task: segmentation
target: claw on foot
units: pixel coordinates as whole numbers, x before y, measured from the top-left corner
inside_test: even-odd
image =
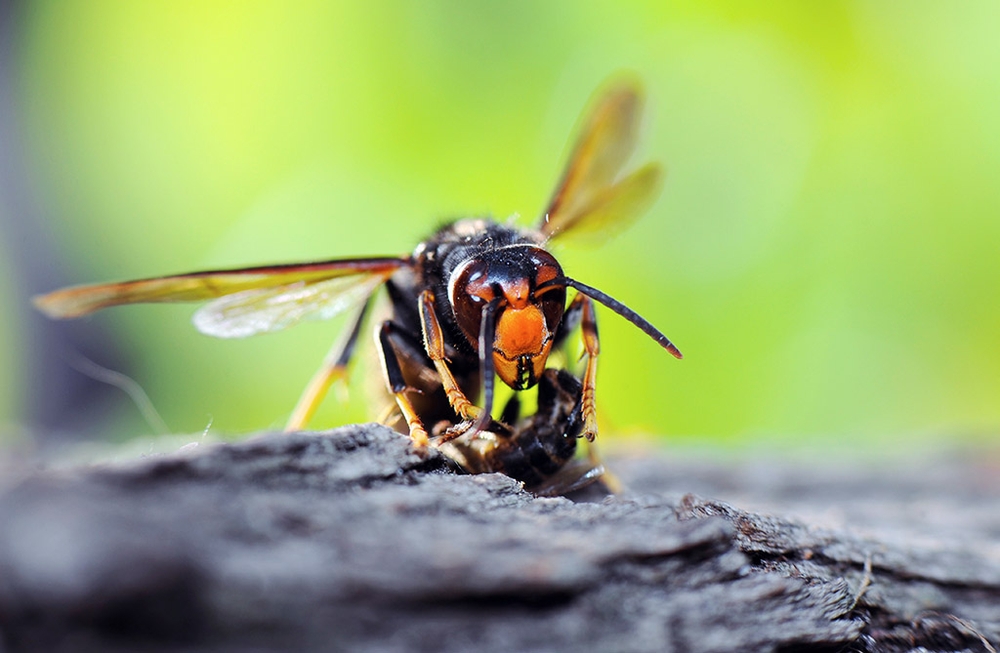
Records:
[[[421,448],[429,446],[430,440],[427,431],[421,426],[411,426],[409,434],[414,445]]]

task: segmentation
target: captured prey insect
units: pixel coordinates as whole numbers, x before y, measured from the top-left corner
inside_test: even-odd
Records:
[[[533,415],[517,420],[518,396],[513,394],[499,421],[493,420],[488,428],[472,437],[456,437],[469,428],[470,422],[466,422],[445,431],[438,446],[452,460],[465,470],[472,473],[501,472],[523,482],[526,488],[539,495],[569,494],[601,479],[606,489],[617,490],[617,482],[604,468],[591,445],[589,459],[575,458],[578,437],[582,428],[581,401],[582,383],[565,369],[547,368],[537,384],[537,410]]]
[[[71,318],[119,304],[213,300],[194,313],[196,329],[216,337],[235,338],[284,329],[304,319],[326,319],[355,306],[361,306],[341,345],[334,348],[301,397],[286,430],[303,429],[333,381],[344,376],[373,296],[383,286],[391,304],[391,316],[377,326],[375,335],[388,391],[394,399],[398,426],[406,429],[416,446],[437,445],[469,472],[503,471],[536,487],[557,476],[572,458],[578,436],[592,442],[597,434],[595,391],[599,346],[594,301],[627,319],[678,359],[682,355],[669,339],[642,317],[605,293],[567,275],[546,245],[564,233],[625,224],[642,214],[658,193],[663,173],[653,162],[626,173],[624,169],[634,149],[641,115],[641,93],[636,83],[620,82],[601,94],[584,124],[557,189],[537,227],[528,229],[479,218],[460,219],[438,230],[407,256],[347,259],[202,272],[62,289],[34,299],[36,306],[52,318]],[[492,418],[495,376],[517,392],[539,385],[538,413],[521,420],[516,392],[498,420]],[[545,367],[551,352],[562,347],[577,326],[581,330],[585,362],[581,378]],[[585,479],[601,473],[593,454],[590,466],[577,476]],[[576,294],[567,307],[567,289]],[[579,479],[557,484],[568,488]]]

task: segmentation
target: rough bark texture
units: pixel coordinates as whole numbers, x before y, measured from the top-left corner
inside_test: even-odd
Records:
[[[229,650],[310,649],[364,651],[824,651],[993,651],[1000,638],[1000,520],[995,469],[946,461],[920,476],[869,469],[699,463],[662,458],[622,461],[616,468],[632,490],[623,496],[588,503],[531,496],[504,475],[455,475],[441,456],[414,451],[404,436],[367,424],[319,434],[271,435],[118,465],[36,473],[7,488],[0,499],[0,633],[8,650]]]

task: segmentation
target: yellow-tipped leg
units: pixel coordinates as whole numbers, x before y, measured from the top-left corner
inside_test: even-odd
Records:
[[[381,353],[381,359],[388,391],[395,399],[398,407],[408,426],[410,436],[415,445],[422,447],[427,446],[429,442],[428,433],[407,395],[410,390],[407,386],[392,340],[393,334],[398,328],[392,321],[384,321],[377,334],[377,340]]]
[[[420,419],[417,415],[411,403],[404,392],[393,393],[398,406],[408,426],[410,438],[416,446],[423,447],[429,445],[429,436]]]
[[[291,416],[284,429],[285,433],[302,430],[309,422],[328,391],[329,387],[336,381],[344,381],[346,377],[346,367],[336,364],[336,358],[331,365],[329,357],[312,378],[300,397]]]
[[[284,430],[286,432],[302,430],[309,422],[334,381],[346,379],[347,366],[355,349],[362,324],[371,301],[370,295],[361,307],[354,319],[353,325],[344,338],[332,347],[319,370],[313,376],[300,398]]]
[[[464,420],[475,421],[481,413],[482,409],[472,403],[466,396],[457,383],[445,361],[441,360],[432,359],[440,377],[449,402],[456,414]]]
[[[426,352],[434,364],[440,378],[450,404],[455,413],[463,419],[475,421],[482,414],[482,409],[476,406],[471,402],[460,388],[447,364],[444,351],[444,337],[434,307],[434,294],[429,290],[425,290],[421,293],[419,307]]]

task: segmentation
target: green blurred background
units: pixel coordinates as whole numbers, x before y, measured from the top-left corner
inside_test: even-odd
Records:
[[[8,152],[22,202],[0,203],[7,227],[0,245],[0,417],[9,433],[23,433],[35,415],[64,409],[37,379],[38,320],[24,296],[59,285],[272,262],[405,253],[442,220],[467,214],[520,215],[527,224],[545,207],[580,111],[598,86],[615,71],[632,70],[645,82],[651,106],[641,157],[662,160],[670,171],[663,196],[646,217],[604,247],[556,249],[567,272],[625,301],[668,334],[687,356],[676,362],[624,321],[603,310],[598,402],[605,435],[660,434],[668,441],[861,446],[995,438],[1000,418],[1000,2],[675,3],[671,2],[144,2],[87,0],[16,3],[8,12],[7,71],[17,148]],[[145,388],[172,431],[238,433],[281,425],[343,322],[315,323],[243,341],[217,341],[194,332],[188,305],[118,308],[65,327],[103,330],[114,344],[108,366],[119,363]],[[365,378],[375,372],[357,367],[350,402],[327,401],[313,425],[330,426],[366,418]],[[100,410],[117,438],[151,430],[121,393]],[[25,255],[51,270],[45,287],[23,270]],[[73,410],[98,411],[86,401]]]

